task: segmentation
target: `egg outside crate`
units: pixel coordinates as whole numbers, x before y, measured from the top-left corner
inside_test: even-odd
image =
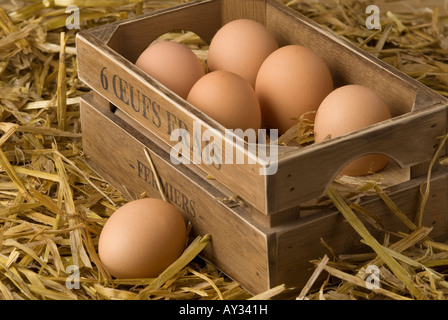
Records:
[[[268,130],[264,129],[255,130],[250,128],[244,131],[241,129],[225,129],[224,138],[221,132],[213,128],[202,131],[202,121],[193,121],[192,142],[189,130],[181,128],[176,129],[171,132],[170,137],[170,141],[178,141],[178,143],[171,148],[170,155],[171,162],[175,165],[181,164],[204,164],[213,165],[219,171],[223,164],[255,164],[258,162],[262,162],[266,164],[265,168],[259,168],[259,175],[274,175],[278,169],[278,129],[269,129],[269,137],[271,142],[267,143],[267,136]],[[247,142],[248,154],[247,159],[245,159],[245,142]],[[203,141],[205,143],[204,148],[201,147]]]

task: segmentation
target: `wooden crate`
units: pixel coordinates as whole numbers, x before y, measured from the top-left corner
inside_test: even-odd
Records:
[[[347,163],[366,153],[385,153],[403,168],[410,170],[410,178],[415,178],[425,174],[430,160],[440,141],[439,137],[447,132],[446,99],[388,65],[346,42],[295,11],[274,0],[200,0],[115,23],[80,32],[77,36],[79,78],[101,95],[155,134],[160,142],[172,146],[179,142],[170,140],[170,133],[177,128],[187,128],[193,142],[193,123],[200,120],[202,132],[212,127],[222,133],[223,143],[230,143],[236,152],[243,152],[246,158],[245,165],[215,165],[202,162],[196,165],[203,171],[203,176],[211,175],[259,211],[267,215],[290,210],[303,203],[321,196],[330,182]],[[393,119],[338,138],[303,148],[290,147],[280,148],[277,162],[278,170],[275,175],[264,174],[271,164],[267,158],[258,157],[245,146],[242,150],[231,136],[231,141],[224,136],[224,128],[136,67],[134,63],[141,52],[161,34],[175,30],[186,30],[195,32],[208,43],[217,30],[225,23],[238,18],[250,18],[265,24],[274,35],[281,46],[288,44],[301,44],[311,48],[327,61],[337,87],[346,84],[361,84],[373,89],[384,98],[392,110]],[[255,164],[249,164],[249,159],[255,159]]]
[[[144,193],[151,197],[161,197],[154,177],[159,176],[168,200],[179,207],[187,220],[193,224],[192,232],[196,235],[210,234],[212,240],[201,256],[210,261],[252,293],[256,294],[280,284],[301,288],[309,278],[313,270],[310,260],[321,257],[327,252],[320,239],[330,244],[336,254],[356,253],[363,249],[359,237],[338,211],[330,207],[301,217],[299,208],[281,215],[274,221],[266,220],[266,215],[249,205],[230,206],[224,199],[232,198],[233,192],[218,181],[203,179],[202,170],[194,166],[173,165],[170,159],[169,146],[158,143],[156,135],[135,120],[114,107],[101,96],[92,92],[81,100],[81,116],[84,151],[92,168],[130,199],[135,199]],[[444,170],[438,170],[432,175],[430,200],[424,212],[423,225],[434,228],[429,236],[435,239],[444,239],[447,234],[447,175]],[[388,188],[387,192],[396,205],[412,220],[419,207],[421,185],[426,182],[426,176],[421,176]],[[408,231],[402,222],[394,216],[376,195],[363,198],[360,204],[378,215],[385,229],[389,231]],[[147,149],[157,172],[152,171],[144,150]],[[379,240],[382,234],[376,234]]]

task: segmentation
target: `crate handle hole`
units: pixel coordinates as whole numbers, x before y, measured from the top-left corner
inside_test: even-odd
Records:
[[[382,154],[376,153],[369,154],[363,155],[354,159],[350,161],[340,170],[339,174],[341,175],[358,176],[362,176],[366,175],[370,173],[375,173],[385,168],[388,164],[390,160],[389,156]]]
[[[390,156],[380,153],[373,153],[364,155],[347,162],[334,178],[337,180],[343,178],[343,176],[348,176],[350,181],[356,184],[362,183],[365,181],[373,181],[378,180],[383,185],[391,186],[394,185],[409,181],[411,177],[411,171],[409,167],[403,167]],[[345,178],[341,180],[347,182]]]

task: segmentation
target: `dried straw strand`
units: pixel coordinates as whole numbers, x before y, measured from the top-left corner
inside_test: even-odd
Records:
[[[353,212],[339,193],[331,186],[327,189],[327,195],[352,226],[378,255],[390,268],[393,272],[405,285],[413,296],[420,300],[425,296],[412,281],[410,274],[392,257],[388,253],[380,243],[374,238],[363,224]]]

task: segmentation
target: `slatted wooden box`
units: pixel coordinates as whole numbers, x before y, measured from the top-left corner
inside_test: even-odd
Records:
[[[424,86],[346,42],[295,11],[274,0],[198,0],[172,8],[80,32],[77,37],[79,77],[100,95],[154,133],[160,142],[172,146],[179,142],[170,140],[170,133],[177,128],[187,128],[193,141],[193,122],[200,120],[202,131],[213,128],[221,132],[223,140],[246,155],[246,165],[209,165],[202,162],[196,165],[204,172],[203,176],[211,175],[256,209],[266,215],[266,219],[282,219],[272,216],[289,212],[298,206],[323,194],[329,182],[335,178],[341,168],[354,159],[368,153],[383,153],[389,155],[402,168],[408,170],[410,180],[427,173],[427,165],[447,127],[446,100]],[[161,34],[176,30],[186,30],[196,32],[204,41],[209,42],[218,29],[227,22],[239,18],[250,18],[263,23],[274,35],[281,46],[289,44],[301,44],[311,48],[325,59],[332,73],[336,86],[355,83],[372,88],[385,99],[392,111],[393,119],[335,139],[304,148],[280,148],[277,162],[278,170],[275,175],[262,174],[270,165],[268,159],[258,157],[247,148],[241,149],[234,141],[224,138],[224,128],[136,67],[134,63],[141,52]],[[257,160],[255,164],[249,164],[248,158]]]
[[[321,238],[331,246],[335,254],[361,253],[365,249],[358,235],[336,209],[330,207],[303,216],[284,215],[282,220],[268,221],[263,214],[248,205],[230,205],[225,199],[232,198],[233,192],[217,181],[204,179],[200,168],[184,165],[172,165],[168,146],[157,143],[157,137],[133,119],[117,109],[110,107],[110,103],[100,96],[91,93],[81,100],[81,115],[84,151],[92,168],[100,175],[130,199],[135,199],[144,193],[151,197],[161,197],[156,182],[156,175],[160,178],[167,199],[182,210],[186,219],[191,222],[193,235],[211,234],[212,240],[201,255],[214,264],[252,293],[257,294],[282,283],[290,287],[302,288],[311,276],[313,267],[310,261],[329,253],[321,243]],[[434,239],[444,239],[448,230],[447,200],[448,182],[445,169],[434,172],[431,182],[431,194],[424,213],[423,225],[434,228],[429,236]],[[420,186],[426,182],[426,177],[422,176],[387,189],[388,194],[397,206],[413,220],[420,202]],[[390,212],[386,205],[376,196],[366,196],[359,204],[378,215],[386,231],[408,231],[402,222]],[[150,163],[145,154],[147,148],[156,171],[152,171]],[[383,235],[371,228],[372,234],[381,240]]]

